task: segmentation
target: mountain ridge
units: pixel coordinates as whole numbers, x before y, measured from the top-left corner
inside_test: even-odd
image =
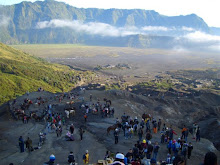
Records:
[[[59,27],[65,25],[53,25],[39,29],[37,27],[38,23],[44,24],[46,23],[50,25],[50,20],[68,20],[67,25],[71,23],[71,21],[81,21],[84,29],[91,23],[101,23],[105,26],[112,26],[109,28],[119,28],[136,27],[136,29],[140,29],[143,27],[165,27],[168,29],[162,29],[162,31],[166,32],[170,35],[175,35],[174,32],[169,32],[168,28],[176,28],[188,27],[209,33],[210,29],[203,19],[199,17],[195,14],[175,16],[168,16],[162,15],[153,10],[135,9],[109,9],[87,8],[77,8],[64,3],[51,0],[46,1],[26,2],[25,1],[18,4],[5,6],[0,11],[0,16],[8,18],[8,24],[3,26],[0,25],[0,31],[4,32],[0,36],[0,41],[7,44],[28,43],[80,43],[84,44],[86,40],[94,39],[94,34],[89,35],[85,32],[73,30],[69,27]],[[154,35],[164,35],[164,33],[160,33],[156,31]],[[64,38],[60,42],[59,38]],[[94,25],[98,28],[99,25]],[[182,33],[179,30],[177,33]],[[130,44],[127,42],[126,46]]]

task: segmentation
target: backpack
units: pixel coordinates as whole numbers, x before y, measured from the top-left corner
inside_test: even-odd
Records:
[[[86,159],[86,155],[84,153],[83,158],[84,161]]]

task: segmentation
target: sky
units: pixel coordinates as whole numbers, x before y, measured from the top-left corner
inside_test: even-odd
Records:
[[[220,19],[219,21],[220,11],[219,7],[220,5],[220,0],[58,0],[56,1],[61,1],[76,7],[83,8],[102,8],[107,9],[111,8],[130,9],[139,9],[154,10],[160,13],[161,14],[169,16],[182,15],[192,14],[192,13],[196,14],[204,19],[204,20],[209,26],[220,27]],[[18,3],[22,2],[22,0],[0,0],[0,4],[5,5],[15,4]],[[36,0],[25,0],[34,2]]]

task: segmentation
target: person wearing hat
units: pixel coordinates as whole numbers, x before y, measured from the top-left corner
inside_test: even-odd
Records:
[[[116,145],[118,142],[118,135],[119,137],[118,132],[120,131],[116,128],[114,132],[115,142]]]
[[[115,161],[111,164],[109,165],[125,165],[124,162],[124,158],[125,158],[123,154],[121,153],[117,153],[115,157]]]
[[[147,144],[145,139],[144,139],[141,144],[142,148],[145,148],[143,149],[147,148]]]
[[[44,164],[53,165],[54,165],[55,160],[55,156],[53,154],[49,156],[51,157],[49,158],[50,160]]]
[[[86,152],[83,156],[83,162],[84,164],[88,164],[89,162],[89,154],[87,149]]]

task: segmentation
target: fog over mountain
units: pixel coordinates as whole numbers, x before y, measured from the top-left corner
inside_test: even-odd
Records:
[[[29,2],[23,2],[19,4],[1,7],[0,14],[0,41],[8,44],[21,43],[77,43],[91,45],[120,46],[128,46],[142,48],[147,48],[151,47],[156,48],[177,49],[176,48],[184,49],[220,51],[220,28],[208,27],[208,26],[203,19],[194,14],[183,16],[174,16],[170,17],[162,15],[152,10],[128,9],[97,9],[93,8],[87,9],[73,7],[61,2],[58,2],[51,0],[39,1],[33,3]]]

